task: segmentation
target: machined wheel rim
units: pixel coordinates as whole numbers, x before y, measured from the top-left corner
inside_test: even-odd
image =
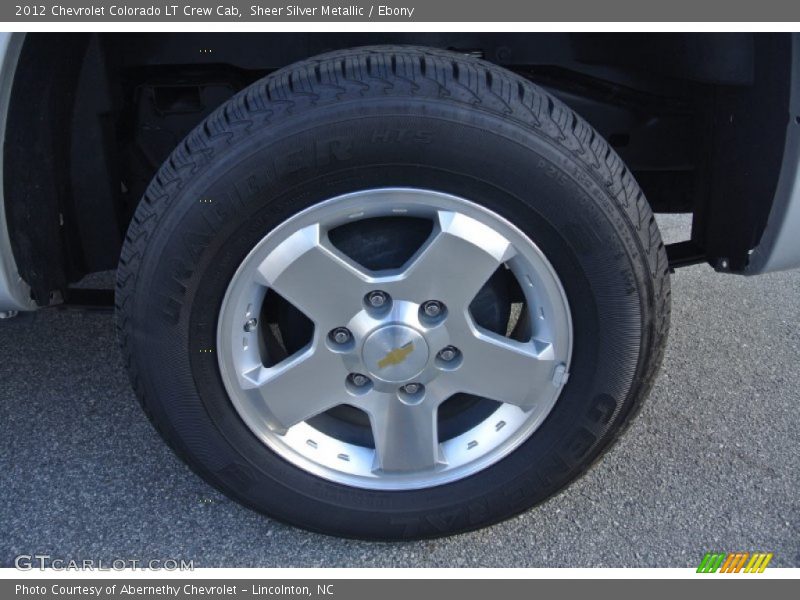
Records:
[[[574,335],[566,296],[554,269],[536,244],[503,217],[469,200],[430,190],[382,187],[338,196],[304,210],[268,233],[245,258],[228,285],[218,319],[217,348],[222,379],[235,409],[254,436],[280,456],[305,471],[337,483],[366,489],[405,490],[433,487],[474,475],[505,457],[531,436],[552,410],[567,379]],[[401,267],[373,271],[358,263],[334,245],[328,233],[345,224],[381,217],[430,219],[432,233]],[[258,321],[268,290],[277,294],[313,322],[313,334],[301,349],[273,364],[261,336],[266,324]],[[515,338],[483,328],[469,309],[474,298],[498,269],[508,269],[522,293]],[[488,415],[448,439],[440,439],[439,408],[456,394],[467,394],[498,403]],[[315,417],[342,406],[353,407],[365,413],[372,436],[372,445],[357,443],[315,426]]]

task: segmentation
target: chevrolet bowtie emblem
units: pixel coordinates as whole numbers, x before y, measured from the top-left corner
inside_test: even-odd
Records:
[[[390,350],[378,363],[378,367],[382,369],[388,366],[401,364],[413,350],[414,346],[413,342],[408,342],[408,343],[398,348]]]

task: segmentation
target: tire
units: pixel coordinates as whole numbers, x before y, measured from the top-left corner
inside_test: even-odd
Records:
[[[669,322],[670,294],[666,254],[654,217],[632,174],[605,141],[573,111],[532,83],[490,63],[453,53],[417,47],[369,47],[330,53],[289,66],[250,86],[215,111],[176,148],[147,189],[127,233],[118,270],[116,295],[119,338],[134,388],[148,417],[171,447],[199,476],[240,502],[279,520],[315,531],[355,538],[402,539],[438,536],[479,528],[508,518],[546,499],[586,471],[630,422],[651,387],[663,354]],[[484,468],[438,485],[376,490],[337,481],[292,462],[257,435],[232,400],[221,365],[219,316],[239,267],[265,236],[332,198],[386,188],[422,190],[467,200],[535,242],[562,286],[568,304],[572,335],[567,382],[553,380],[560,392],[542,422],[513,449]]]

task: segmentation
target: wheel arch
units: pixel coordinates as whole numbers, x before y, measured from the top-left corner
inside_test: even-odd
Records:
[[[418,44],[478,54],[545,87],[581,113],[611,143],[636,174],[655,212],[691,211],[696,215],[690,247],[676,248],[720,268],[724,257],[730,271],[742,272],[766,228],[781,166],[774,158],[782,152],[788,126],[796,127],[788,109],[789,60],[799,52],[796,38],[781,34],[678,34],[654,36],[593,34],[370,34],[283,36],[279,34],[5,34],[17,57],[5,53],[2,92],[7,95],[2,184],[4,220],[1,224],[0,308],[33,308],[63,301],[70,284],[88,273],[115,268],[127,224],[148,180],[183,135],[252,78],[326,49],[380,43]],[[129,116],[142,110],[141,96],[153,105],[155,113],[199,101],[202,105],[193,114],[170,114],[182,122],[164,133],[163,149],[142,148],[124,140],[140,123]],[[658,79],[685,89],[696,106],[676,120],[669,116],[675,108],[660,95]],[[726,180],[726,164],[757,159],[762,177],[751,177],[746,186]],[[777,90],[761,117],[766,128],[737,128],[770,89]],[[181,95],[169,80],[177,76],[203,92]],[[651,127],[648,110],[659,116],[661,126]],[[773,232],[781,214],[773,212],[769,227]]]

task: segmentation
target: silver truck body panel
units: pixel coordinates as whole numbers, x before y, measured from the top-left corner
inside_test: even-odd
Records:
[[[3,192],[4,173],[2,157],[0,157],[0,311],[31,310],[37,308],[30,295],[30,288],[19,275],[11,246],[5,211],[5,204]],[[14,74],[24,38],[24,34],[0,32],[0,149],[4,149],[7,116]]]
[[[791,94],[783,159],[775,196],[765,230],[758,246],[753,250],[745,272],[751,275],[800,267],[800,34],[792,34]]]

